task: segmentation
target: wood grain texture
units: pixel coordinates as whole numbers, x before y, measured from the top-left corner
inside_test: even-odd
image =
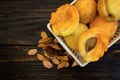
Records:
[[[120,80],[120,53],[120,40],[112,46],[98,62],[88,64],[86,67],[82,68],[78,66],[78,67],[71,68],[73,67],[66,68],[59,70],[57,70],[55,65],[53,69],[47,69],[43,67],[42,63],[36,59],[36,55],[34,56],[28,56],[27,54],[28,50],[33,48],[37,48],[37,44],[39,39],[41,38],[40,36],[40,32],[42,31],[46,31],[49,35],[49,36],[53,37],[51,33],[47,30],[46,26],[49,21],[51,12],[61,5],[67,3],[69,3],[73,0],[6,0],[4,1],[0,1],[0,80]]]
[[[1,1],[0,4],[0,39],[1,37],[0,42],[2,44],[20,44],[33,45],[37,44],[37,42],[39,38],[39,32],[44,30],[48,32],[46,26],[49,21],[50,16],[51,12],[55,10],[56,8],[65,3],[68,3],[72,1],[73,0],[55,0],[51,1],[45,0],[10,0],[6,1]]]

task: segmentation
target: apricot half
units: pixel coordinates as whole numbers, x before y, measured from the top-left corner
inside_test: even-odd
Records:
[[[73,33],[76,29],[79,23],[79,15],[78,11],[75,6],[69,4],[65,4],[61,6],[55,11],[57,12],[53,12],[51,15],[50,23],[53,31],[54,33],[55,34],[59,36],[67,36]]]
[[[87,61],[92,62],[97,61],[101,58],[99,57],[102,57],[105,51],[107,51],[108,46],[109,42],[109,38],[107,34],[100,28],[98,27],[94,27],[96,28],[92,28],[83,33],[83,35],[81,37],[78,41],[78,49],[82,57]]]

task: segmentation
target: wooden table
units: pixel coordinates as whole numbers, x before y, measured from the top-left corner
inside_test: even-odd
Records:
[[[53,37],[51,33],[47,30],[46,25],[49,21],[50,17],[50,13],[55,10],[55,9],[61,5],[67,3],[69,3],[73,0],[7,0],[3,1],[0,1],[0,80],[58,80],[107,80],[120,80],[120,40],[112,46],[98,62],[88,64],[87,66],[82,68],[78,66],[73,68],[71,67],[58,70],[56,67],[49,69],[44,68],[41,62],[36,59],[36,56],[29,56],[27,55],[27,51],[32,48],[37,48],[38,41],[41,37],[40,36],[40,32],[42,31],[46,31],[49,35],[49,36]]]

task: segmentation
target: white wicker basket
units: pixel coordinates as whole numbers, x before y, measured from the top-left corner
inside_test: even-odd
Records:
[[[72,51],[72,50],[68,48],[68,47],[64,42],[61,37],[55,35],[52,30],[49,22],[47,25],[48,30],[49,30],[54,36],[65,50],[75,59],[78,64],[82,67],[86,66],[89,62],[85,61],[82,57],[79,52]],[[110,43],[108,47],[109,48],[110,47],[120,39],[120,28],[119,26],[114,36],[110,41]],[[72,5],[78,0],[74,0],[75,1],[71,2],[71,6]]]

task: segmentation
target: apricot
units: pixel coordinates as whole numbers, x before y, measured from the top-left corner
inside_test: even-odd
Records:
[[[113,35],[114,35],[116,31],[118,26],[118,22],[117,21],[113,21],[112,23],[112,21],[108,21],[103,18],[102,17],[98,15],[90,24],[90,28],[97,27],[99,27],[105,31],[109,36],[110,39]]]
[[[106,50],[107,52],[109,41],[108,35],[100,28],[99,27],[95,27],[90,29],[89,29],[83,33],[83,34],[79,40],[78,41],[78,49],[81,55],[86,61],[91,62],[98,61],[100,58],[100,56],[101,58]]]
[[[80,18],[80,22],[86,24],[91,22],[96,16],[97,8],[96,10],[97,6],[96,1],[94,0],[77,0],[76,4],[75,2],[75,7],[78,9],[80,17],[78,18]]]
[[[60,6],[56,11],[51,14],[51,16],[50,23],[53,31],[55,35],[62,36],[67,36],[73,33],[76,29],[79,23],[79,15],[78,11],[75,6],[69,4],[65,4],[61,6]]]
[[[87,25],[80,23],[79,22],[79,26],[78,24],[76,31],[75,29],[74,33],[68,36],[64,37],[63,38],[65,42],[69,48],[75,51],[78,51],[77,44],[78,40],[84,32],[88,30],[88,29]]]

